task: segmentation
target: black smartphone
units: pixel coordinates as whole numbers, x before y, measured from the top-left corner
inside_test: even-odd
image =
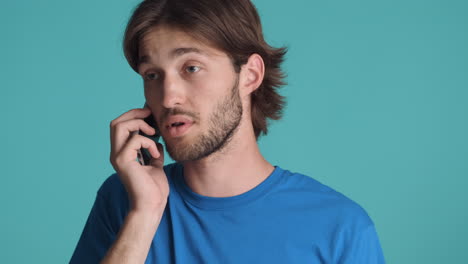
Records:
[[[153,114],[150,115],[143,120],[156,130],[156,133],[153,135],[148,135],[146,134],[142,131],[137,131],[137,133],[146,137],[152,140],[156,143],[159,141],[160,136]],[[140,148],[137,155],[138,162],[142,165],[147,165],[149,164],[152,157],[147,148]]]

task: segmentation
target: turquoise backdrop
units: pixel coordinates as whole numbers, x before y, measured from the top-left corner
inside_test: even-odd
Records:
[[[283,120],[272,123],[269,135],[259,141],[263,153],[273,164],[306,174],[345,194],[363,206],[375,222],[388,263],[403,264],[467,263],[468,255],[468,56],[468,2],[452,0],[337,1],[278,1],[256,0],[267,40],[274,46],[286,45],[289,49],[285,65],[289,84],[281,91],[289,99]],[[4,1],[0,10],[0,59],[1,175],[0,262],[5,263],[67,263],[79,238],[99,186],[113,171],[109,158],[109,122],[120,114],[143,104],[142,82],[126,63],[121,48],[121,37],[131,10],[139,1],[91,1],[26,0],[22,1]]]

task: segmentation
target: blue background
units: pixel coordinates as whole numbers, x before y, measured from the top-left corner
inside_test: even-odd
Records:
[[[259,141],[262,152],[271,163],[293,171],[302,172],[343,193],[363,206],[375,222],[388,263],[464,263],[468,257],[468,137],[468,2],[451,0],[339,1],[278,1],[256,0],[256,5],[262,18],[266,38],[273,45],[290,47],[285,64],[289,84],[280,91],[289,99],[283,120],[272,123],[269,135]],[[1,47],[0,52],[0,106],[2,150],[0,155],[2,174],[0,198],[3,206],[0,221],[0,258],[3,263],[65,263],[69,260],[83,228],[99,186],[113,171],[109,158],[109,121],[132,108],[141,107],[144,101],[141,79],[127,65],[121,49],[121,38],[128,18],[137,1],[79,1],[5,1],[0,10]]]

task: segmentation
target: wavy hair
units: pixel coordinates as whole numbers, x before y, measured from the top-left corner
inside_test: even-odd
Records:
[[[124,33],[123,46],[124,54],[129,64],[135,72],[138,72],[139,43],[146,34],[154,27],[160,25],[167,25],[184,31],[196,39],[209,44],[225,52],[231,58],[235,72],[239,73],[241,68],[253,53],[259,54],[265,62],[265,74],[262,83],[251,95],[251,109],[252,123],[257,140],[260,135],[268,132],[268,119],[279,120],[282,116],[285,103],[285,98],[278,93],[278,88],[286,84],[284,80],[285,75],[280,66],[287,51],[285,47],[275,48],[267,44],[263,36],[261,21],[256,9],[250,0],[145,0],[135,8]]]

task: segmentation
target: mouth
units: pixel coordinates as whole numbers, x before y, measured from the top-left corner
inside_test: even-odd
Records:
[[[172,124],[168,128],[168,130],[170,137],[180,137],[187,133],[187,132],[192,125],[192,123],[177,122]]]
[[[166,125],[166,129],[170,137],[180,137],[186,134],[189,129],[191,128],[194,123],[193,121],[185,117],[181,116],[172,116],[168,118]]]
[[[174,122],[176,123],[173,123],[172,122],[171,127],[178,127],[186,124],[183,122]]]

